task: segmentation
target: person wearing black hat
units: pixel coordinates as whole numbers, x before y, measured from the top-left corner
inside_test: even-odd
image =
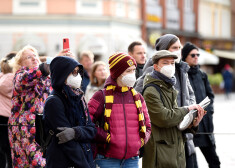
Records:
[[[143,95],[148,109],[151,121],[152,131],[150,139],[148,143],[144,146],[143,167],[146,168],[160,168],[164,167],[177,168],[181,167],[182,168],[186,166],[185,153],[183,135],[181,131],[177,127],[184,117],[190,110],[194,109],[198,109],[198,115],[197,119],[193,123],[193,127],[197,127],[202,118],[204,114],[204,110],[199,105],[195,104],[187,106],[182,107],[178,107],[176,102],[177,96],[177,92],[174,87],[176,82],[175,73],[175,61],[178,57],[173,53],[166,50],[162,50],[155,53],[152,59],[154,69],[151,73],[146,75],[144,81],[144,91]]]
[[[91,121],[87,105],[84,98],[83,93],[81,89],[81,84],[83,76],[83,66],[72,58],[65,56],[58,56],[52,60],[50,66],[51,78],[51,82],[53,90],[50,95],[47,99],[44,107],[45,129],[48,133],[50,129],[55,133],[52,137],[50,144],[48,146],[46,156],[47,168],[58,167],[94,168],[93,155],[90,143],[96,134],[96,130],[95,126]]]
[[[172,34],[165,34],[157,39],[155,45],[156,51],[165,50],[167,50],[171,52],[174,52],[178,57],[175,62],[175,76],[177,81],[175,85],[176,90],[179,92],[177,99],[178,106],[190,105],[195,103],[195,98],[194,93],[187,76],[187,72],[189,68],[188,64],[182,61],[181,60],[181,43],[178,37]],[[153,71],[153,65],[152,58],[150,58],[146,63],[143,69],[143,76],[139,77],[135,84],[135,87],[134,87],[137,91],[141,93],[143,88],[143,83],[145,75]]]
[[[179,107],[191,105],[196,103],[194,93],[189,81],[187,72],[189,68],[188,64],[183,61],[181,61],[181,43],[178,37],[172,34],[165,34],[157,39],[155,44],[155,48],[157,51],[166,50],[171,51],[169,52],[174,52],[178,57],[175,62],[175,72],[176,82],[174,86],[175,88],[178,92],[177,99],[177,103]],[[143,83],[145,75],[152,72],[154,68],[153,67],[152,57],[146,63],[143,69],[143,74],[137,81],[135,87],[136,90],[141,93],[143,89]],[[193,167],[190,165],[193,165],[192,156],[195,153],[194,148],[193,141],[191,137],[194,136],[190,133],[186,133],[188,134],[185,134],[187,140],[186,143],[186,149],[191,149],[192,153],[186,155],[186,165],[190,167]],[[188,153],[187,150],[186,153]]]
[[[189,42],[186,42],[182,50],[182,60],[185,61],[189,64],[190,68],[188,72],[190,82],[194,91],[197,103],[201,102],[204,98],[208,96],[209,97],[211,101],[210,105],[206,108],[207,114],[203,117],[202,121],[199,125],[199,129],[198,132],[203,133],[207,133],[205,134],[196,134],[194,137],[194,143],[196,147],[199,147],[203,154],[210,168],[218,168],[220,167],[220,163],[219,158],[216,152],[215,140],[213,132],[214,128],[213,123],[213,116],[214,110],[213,106],[214,98],[214,94],[212,90],[206,73],[201,70],[198,64],[198,59],[200,55],[198,47],[193,44]]]

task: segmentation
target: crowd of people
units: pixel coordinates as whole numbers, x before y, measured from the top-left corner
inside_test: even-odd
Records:
[[[207,75],[198,65],[199,51],[197,46],[189,42],[182,45],[179,38],[172,34],[166,34],[156,39],[155,48],[156,52],[147,60],[145,47],[141,42],[135,41],[128,46],[128,53],[117,52],[111,55],[107,63],[101,61],[94,61],[94,54],[90,51],[85,51],[79,54],[78,60],[68,49],[61,50],[55,58],[47,57],[42,63],[36,49],[29,44],[16,53],[12,52],[1,60],[0,89],[0,135],[0,167],[31,167],[66,168],[70,167],[87,168],[99,167],[104,168],[139,168],[139,157],[143,157],[142,168],[161,168],[165,167],[178,168],[198,168],[195,147],[199,147],[205,158],[210,168],[220,168],[220,161],[216,151],[216,146],[213,131],[213,106],[214,94],[209,83]],[[35,123],[36,114],[42,114],[46,135],[50,133],[51,137],[45,154],[35,139],[36,132]],[[178,128],[179,124],[191,110],[197,110],[197,115],[187,129],[183,131]],[[199,104],[207,95],[212,102],[204,110]],[[225,65],[224,76],[228,76],[229,65]],[[230,90],[226,91],[228,95]]]

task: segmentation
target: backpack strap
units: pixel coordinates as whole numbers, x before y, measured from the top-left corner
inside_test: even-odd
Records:
[[[151,83],[147,83],[149,84],[145,85],[142,91],[142,96],[144,93],[144,92],[146,89],[147,88],[152,86],[153,87],[159,92],[160,96],[160,98],[164,106],[165,106],[162,96],[161,90],[159,86],[155,84]]]
[[[55,133],[51,128],[48,133],[45,134],[47,135],[44,143],[42,147],[42,148],[46,148],[44,149],[45,151],[50,142],[52,138]],[[55,91],[54,93],[48,96],[48,97],[57,96],[63,103],[65,110],[67,109],[67,106],[63,100],[62,96],[58,93]]]

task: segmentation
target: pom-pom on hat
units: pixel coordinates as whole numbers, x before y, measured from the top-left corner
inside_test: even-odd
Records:
[[[109,64],[110,74],[113,79],[117,79],[126,69],[134,65],[137,66],[136,63],[136,62],[133,57],[129,56],[128,54],[122,53],[116,53],[112,55],[109,58]]]

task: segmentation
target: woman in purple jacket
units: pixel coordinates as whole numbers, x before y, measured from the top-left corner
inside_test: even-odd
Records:
[[[95,162],[97,167],[106,168],[117,168],[121,167],[126,168],[138,168],[139,154],[139,149],[145,144],[146,144],[150,136],[151,128],[150,120],[145,102],[142,96],[132,88],[136,80],[135,76],[136,62],[131,56],[123,53],[116,53],[109,57],[109,63],[110,75],[105,82],[104,89],[97,91],[89,101],[88,106],[92,121],[96,124],[97,132],[95,139],[96,143],[97,154]]]

